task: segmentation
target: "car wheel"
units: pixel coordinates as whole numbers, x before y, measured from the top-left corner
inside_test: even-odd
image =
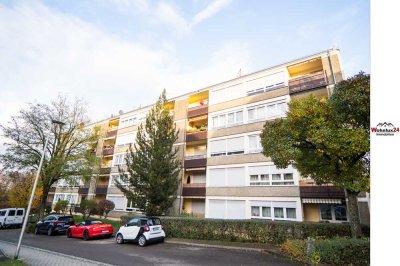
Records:
[[[90,239],[89,232],[88,230],[85,230],[83,235],[83,239],[86,241]]]
[[[162,243],[166,242],[165,241],[165,238],[163,238],[159,241]]]
[[[139,238],[138,242],[139,246],[144,247],[145,246],[147,241],[146,240],[145,236],[143,235],[142,234]]]
[[[37,227],[36,226],[34,231],[35,235],[37,235],[41,232],[39,232],[39,228]]]
[[[124,244],[124,239],[122,235],[123,234],[118,234],[116,237],[116,243],[119,244]]]
[[[68,229],[66,234],[67,238],[71,238],[71,231],[69,230]]]
[[[53,228],[51,227],[49,228],[48,229],[47,234],[48,236],[52,236],[53,234]]]

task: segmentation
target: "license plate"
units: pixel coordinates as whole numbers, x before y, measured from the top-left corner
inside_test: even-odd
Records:
[[[108,233],[110,231],[106,230],[102,230],[102,233]]]
[[[154,226],[153,231],[155,231],[159,230],[159,227],[155,227]]]

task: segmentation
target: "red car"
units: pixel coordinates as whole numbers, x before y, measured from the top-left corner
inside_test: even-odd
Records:
[[[69,227],[66,234],[68,238],[73,237],[82,238],[85,240],[89,240],[90,238],[101,237],[111,237],[113,233],[113,229],[112,225],[108,224],[104,224],[102,221],[94,220],[85,220],[80,223],[81,224],[74,225]]]

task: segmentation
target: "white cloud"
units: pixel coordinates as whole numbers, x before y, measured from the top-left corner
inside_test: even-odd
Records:
[[[96,120],[105,118],[121,109],[128,111],[139,105],[145,105],[153,103],[163,88],[166,88],[169,96],[175,96],[235,77],[239,68],[248,68],[251,56],[247,45],[234,41],[225,43],[200,66],[182,65],[179,61],[179,54],[173,49],[154,49],[137,42],[125,40],[76,17],[52,10],[37,2],[27,2],[11,7],[0,5],[0,97],[2,101],[0,108],[0,123],[4,124],[28,102],[36,101],[47,103],[61,93],[67,93],[72,97],[82,97],[88,101],[91,119]]]
[[[230,0],[215,0],[205,8],[196,14],[194,17],[191,25],[193,26],[198,24],[207,19],[213,16],[219,12],[222,9],[227,6],[230,2]]]
[[[221,10],[229,4],[231,0],[214,0],[205,7],[205,8],[200,11],[190,20],[185,19],[183,15],[179,11],[176,7],[172,5],[165,2],[159,2],[155,13],[156,19],[171,26],[180,34],[189,33],[195,26],[217,14]]]

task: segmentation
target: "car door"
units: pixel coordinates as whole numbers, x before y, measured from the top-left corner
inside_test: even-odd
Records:
[[[132,240],[136,238],[140,229],[139,218],[135,218],[131,220],[130,220],[124,229],[124,238],[127,239]]]
[[[14,223],[18,224],[22,224],[23,222],[24,213],[24,209],[17,209],[16,216],[14,222]]]
[[[48,227],[48,226],[50,222],[54,217],[52,216],[48,216],[43,219],[43,220],[38,223],[39,230],[42,231],[47,231]]]
[[[15,209],[11,209],[8,211],[8,215],[6,215],[6,223],[4,224],[10,225],[14,224],[16,214],[16,210]]]
[[[86,228],[86,221],[82,221],[75,229],[75,236],[78,237],[83,237],[83,233]]]

